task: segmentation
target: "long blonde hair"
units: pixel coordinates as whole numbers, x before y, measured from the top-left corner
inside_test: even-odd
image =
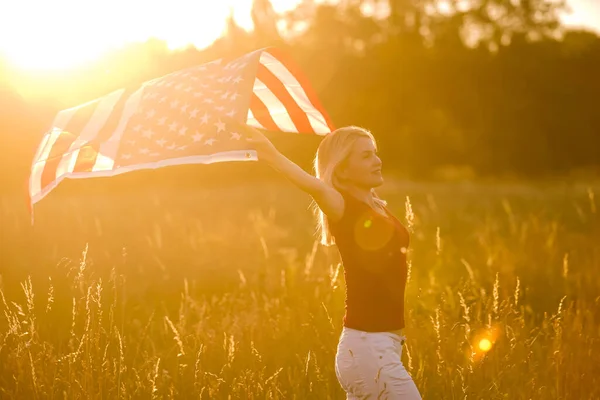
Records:
[[[371,132],[361,127],[355,126],[346,126],[338,129],[328,134],[321,142],[317,150],[313,165],[315,176],[319,179],[337,190],[345,189],[338,179],[335,173],[338,166],[345,162],[350,154],[353,146],[357,139],[364,137],[370,138],[377,149],[377,146],[375,139]],[[330,246],[335,244],[335,240],[331,234],[327,217],[318,206],[317,204],[313,202],[314,210],[317,220],[317,229],[321,245]],[[372,192],[375,202],[381,205],[385,205],[385,201],[381,200],[373,190]]]

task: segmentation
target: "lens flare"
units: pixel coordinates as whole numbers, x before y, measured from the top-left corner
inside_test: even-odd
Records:
[[[480,340],[478,346],[480,350],[484,352],[487,352],[492,348],[492,344],[490,340],[486,338]]]

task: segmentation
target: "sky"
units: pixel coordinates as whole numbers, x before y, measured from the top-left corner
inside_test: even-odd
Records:
[[[250,11],[252,0],[101,0],[16,0],[0,5],[0,53],[8,57],[12,63],[24,69],[49,69],[66,68],[93,60],[107,51],[130,42],[145,41],[151,37],[162,39],[173,49],[191,44],[201,48],[206,47],[223,33],[227,17],[233,8],[236,23],[249,30],[252,26]],[[574,13],[563,18],[566,25],[592,27],[600,32],[600,0],[569,0]],[[271,0],[276,12],[282,12],[293,8],[302,0]]]

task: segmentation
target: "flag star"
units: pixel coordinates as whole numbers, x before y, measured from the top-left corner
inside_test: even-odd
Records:
[[[152,109],[147,112],[146,113],[146,118],[149,119],[153,117],[156,113],[157,112],[153,109]]]
[[[192,91],[193,89],[193,87],[189,86],[188,87],[187,86],[185,90],[184,88],[184,92],[188,93]]]
[[[161,125],[165,125],[167,119],[166,117],[162,117],[158,119],[158,125],[163,126]]]
[[[187,103],[183,105],[180,109],[182,113],[185,113],[189,107],[189,103],[188,105]]]
[[[213,104],[214,102],[215,101],[210,98],[205,98],[203,102],[209,104]]]
[[[169,82],[164,85],[167,87],[172,87],[173,86],[173,82]]]
[[[215,94],[219,94],[223,92],[223,90],[218,89],[211,91]]]
[[[170,105],[171,108],[175,108],[179,105],[179,101],[177,100],[175,100],[171,102]]]
[[[217,132],[225,131],[226,124],[219,119],[214,125],[217,129]]]
[[[194,142],[198,142],[201,141],[204,135],[198,132],[196,132],[192,137],[192,138]]]
[[[165,103],[168,98],[165,96],[164,96],[159,99],[159,103]]]
[[[151,138],[154,133],[151,129],[148,129],[144,130],[144,131],[142,135],[147,138]]]
[[[188,128],[184,126],[185,127],[180,128],[178,134],[181,136],[185,136],[186,132],[187,132]]]
[[[211,138],[205,141],[206,146],[207,145],[212,146],[212,144],[217,140],[213,138]]]
[[[130,154],[123,154],[121,157],[124,159],[131,159],[132,157],[132,155]]]
[[[203,93],[201,92],[195,92],[193,95],[193,97],[199,97],[203,96]]]
[[[141,148],[139,151],[139,153],[143,154],[147,154],[151,151],[147,148]]]
[[[210,115],[209,114],[205,112],[205,113],[201,118],[201,123],[203,124],[207,124],[209,120]]]
[[[228,76],[224,78],[225,82],[230,82],[232,78],[232,76],[228,75],[230,76]]]
[[[239,140],[241,139],[241,135],[239,133],[235,132],[231,132],[231,139],[234,140]]]
[[[133,131],[138,132],[140,132],[142,130],[143,126],[140,124],[136,125],[133,129]]]
[[[179,125],[175,122],[172,122],[169,126],[169,131],[176,131],[178,126]]]
[[[223,99],[227,99],[230,93],[231,92],[227,91],[219,98]]]
[[[127,144],[134,146],[136,142],[135,140],[127,140]]]
[[[236,100],[238,96],[239,98],[240,96],[240,94],[236,92],[237,93],[233,93],[230,97],[229,99],[232,101]]]
[[[160,156],[161,154],[158,152],[152,152],[154,153],[150,153],[149,156],[156,157]]]
[[[243,81],[243,78],[241,76],[237,76],[237,77],[233,79],[233,82],[237,84]]]
[[[180,146],[176,149],[182,151],[186,149],[187,147],[187,145],[184,145]]]
[[[155,142],[161,147],[165,147],[164,146],[166,143],[168,141],[163,138],[160,139]]]
[[[245,62],[242,63],[237,66],[237,69],[241,69],[247,66],[247,63]]]
[[[206,83],[204,83],[200,85],[201,87],[205,89],[210,87],[210,85]]]
[[[235,109],[232,109],[232,110],[225,114],[227,116],[233,118],[236,113]]]
[[[178,89],[179,89],[183,88],[183,84],[180,83],[178,84],[173,88]]]
[[[178,147],[177,146],[175,143],[174,143],[166,147],[169,150],[173,150]]]
[[[189,112],[190,116],[190,118],[196,118],[198,113],[200,110],[199,111],[196,107],[195,109]]]
[[[154,99],[158,97],[158,93],[154,92],[150,94],[149,97],[150,99]]]
[[[195,76],[191,77],[190,79],[195,82],[199,80],[199,78]]]
[[[216,109],[214,110],[221,111],[222,111],[226,108],[223,106],[218,106],[214,107]]]

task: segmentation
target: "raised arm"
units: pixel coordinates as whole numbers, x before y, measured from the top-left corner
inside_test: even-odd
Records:
[[[312,197],[319,207],[327,216],[330,220],[335,221],[339,220],[342,216],[344,208],[344,200],[342,196],[339,192],[329,185],[303,170],[303,169],[279,152],[263,133],[251,127],[244,126],[243,129],[247,140],[257,152],[259,160],[262,160],[281,173],[294,184]]]

